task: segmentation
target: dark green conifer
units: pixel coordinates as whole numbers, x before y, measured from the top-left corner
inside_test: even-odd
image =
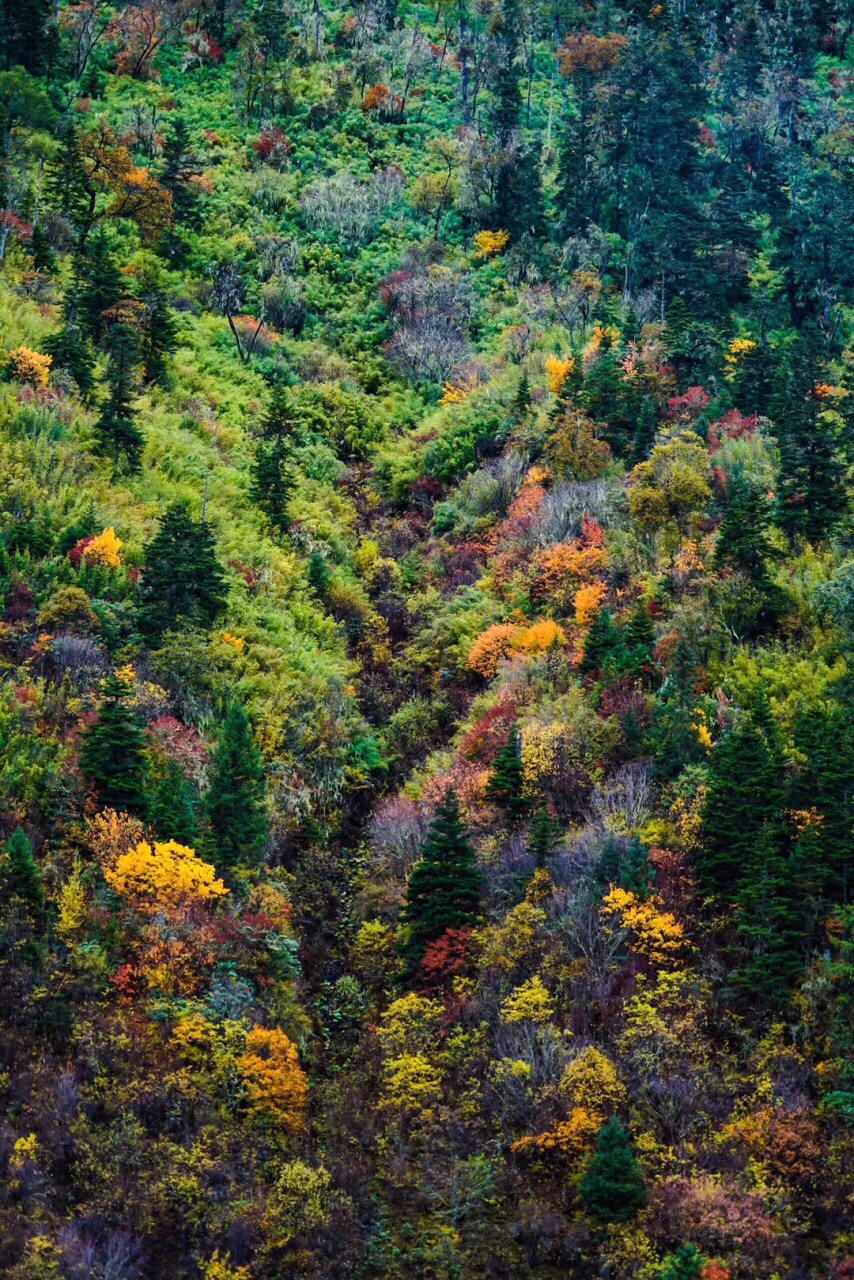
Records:
[[[555,847],[560,836],[560,829],[557,822],[553,819],[546,803],[542,800],[536,807],[530,824],[527,845],[527,851],[534,859],[537,869],[544,868],[548,859],[554,855]]]
[[[259,442],[252,470],[251,498],[264,512],[273,528],[282,531],[288,527],[287,507],[295,482],[294,471],[289,443],[284,436],[278,435],[271,440]]]
[[[628,1221],[645,1205],[647,1197],[641,1167],[633,1152],[630,1133],[612,1116],[599,1131],[594,1152],[579,1185],[579,1194],[584,1207],[597,1218],[606,1223]]]
[[[475,924],[479,917],[482,876],[476,865],[467,830],[462,822],[457,794],[451,788],[440,803],[428,833],[421,857],[410,874],[401,920],[408,926],[404,953],[410,974],[414,971],[427,945],[450,928],[458,929]]]
[[[174,760],[169,760],[151,789],[148,808],[148,819],[160,839],[165,841],[174,840],[185,845],[194,846],[198,833],[198,824],[195,812],[193,789]]]
[[[248,718],[241,705],[233,702],[228,711],[213,755],[209,789],[205,801],[205,811],[210,824],[217,867],[232,868],[239,863],[250,864],[255,863],[267,837],[269,828],[264,803],[264,774],[263,759],[255,744]]]
[[[97,451],[113,460],[115,465],[125,464],[129,472],[134,473],[139,470],[145,440],[137,425],[133,401],[138,391],[138,375],[140,352],[138,332],[130,321],[119,320],[110,326],[104,344],[109,353],[107,375],[109,391],[95,426]]]
[[[124,294],[124,282],[104,231],[100,229],[91,236],[86,256],[79,258],[77,262],[78,292],[78,319],[85,332],[97,343],[103,338],[111,323],[105,314],[114,311],[121,301]]]
[[[512,823],[519,822],[530,809],[530,799],[523,794],[523,772],[519,752],[519,736],[515,728],[510,731],[507,741],[495,758],[485,793],[487,798],[498,804],[507,814]]]
[[[166,292],[159,272],[149,269],[142,274],[138,284],[137,296],[145,309],[140,328],[140,354],[146,384],[162,381],[167,369],[167,358],[175,349],[177,333],[173,312],[168,304]]]
[[[37,908],[43,904],[44,896],[40,874],[32,853],[30,842],[22,828],[18,827],[6,843],[4,853],[0,860],[0,883],[4,897],[16,898]]]
[[[144,635],[158,640],[168,630],[181,626],[209,628],[225,608],[226,580],[217,556],[214,535],[206,522],[193,520],[184,501],[170,506],[164,514],[157,533],[144,550],[145,567],[139,594],[140,604],[139,627]]]
[[[80,767],[83,774],[93,783],[100,807],[143,816],[146,807],[144,788],[146,757],[146,745],[142,722],[128,703],[133,687],[116,674],[103,681],[102,696],[97,718],[84,737],[80,753]]]
[[[705,1263],[703,1257],[693,1244],[686,1244],[665,1259],[658,1273],[658,1280],[699,1280],[702,1275]]]

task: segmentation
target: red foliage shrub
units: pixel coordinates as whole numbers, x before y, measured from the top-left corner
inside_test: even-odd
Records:
[[[710,398],[707,392],[699,385],[688,389],[684,395],[673,397],[668,400],[667,416],[673,421],[684,417],[694,422],[710,403]]]
[[[515,707],[508,703],[500,703],[486,712],[462,740],[460,751],[463,756],[470,760],[476,760],[491,765],[498,752],[506,743],[509,731],[516,719],[517,713]]]
[[[455,977],[464,971],[474,952],[474,944],[471,928],[457,929],[450,928],[446,930],[440,937],[428,945],[420,966],[421,974],[425,987],[434,990],[449,985]]]

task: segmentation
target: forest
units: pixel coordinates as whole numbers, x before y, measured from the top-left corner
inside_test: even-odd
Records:
[[[854,4],[836,0],[0,0],[0,1275],[11,1280],[854,1280]]]

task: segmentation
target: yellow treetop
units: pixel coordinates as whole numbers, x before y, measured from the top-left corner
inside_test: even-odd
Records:
[[[519,633],[519,628],[513,624],[497,623],[487,629],[475,640],[467,660],[467,667],[490,681],[496,674],[498,662],[509,655],[515,638]]]
[[[559,395],[568,376],[575,370],[575,360],[571,356],[565,360],[552,356],[546,359],[545,366],[549,388],[555,395]]]
[[[216,878],[215,868],[197,857],[193,849],[171,841],[152,845],[142,840],[138,845],[119,857],[114,870],[105,869],[105,878],[112,889],[141,909],[154,912],[159,909],[215,900],[228,892],[221,880]]]
[[[658,965],[679,963],[684,953],[687,941],[682,926],[670,912],[663,911],[659,900],[653,897],[643,900],[633,893],[618,887],[613,887],[603,901],[602,915],[606,922],[617,918],[619,926],[633,935],[633,946],[636,952]]]
[[[20,381],[25,382],[36,388],[48,386],[50,370],[53,360],[51,356],[36,352],[25,346],[22,346],[9,352],[9,361],[14,376]]]
[[[607,586],[598,580],[581,586],[574,596],[575,620],[579,626],[587,626],[592,620],[607,596]]]
[[[504,1023],[511,1024],[526,1022],[548,1022],[554,1015],[554,1006],[550,995],[538,974],[517,987],[503,1003],[501,1010],[501,1018]]]
[[[563,630],[557,623],[550,619],[544,619],[525,629],[514,640],[512,646],[514,651],[527,654],[536,654],[546,652],[553,647],[566,644],[566,636]]]
[[[122,546],[122,542],[116,535],[113,527],[109,527],[96,537],[85,548],[84,557],[89,563],[96,564],[111,568],[118,568],[121,564],[120,550]]]
[[[255,1026],[247,1038],[246,1049],[236,1064],[246,1089],[252,1113],[265,1115],[281,1124],[287,1131],[300,1132],[305,1126],[305,1111],[308,1095],[308,1080],[299,1063],[296,1047],[286,1034],[277,1028],[267,1029]]]
[[[510,238],[509,234],[502,230],[493,232],[486,230],[475,235],[474,240],[476,248],[475,259],[488,259],[502,252],[509,242]]]

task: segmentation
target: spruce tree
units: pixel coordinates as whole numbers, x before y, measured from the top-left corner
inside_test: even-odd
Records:
[[[653,870],[649,863],[647,850],[638,836],[634,836],[621,856],[620,879],[620,887],[642,899],[649,898],[653,877]]]
[[[548,859],[552,857],[555,851],[555,847],[560,835],[560,828],[551,815],[546,802],[542,801],[536,807],[530,824],[527,845],[527,852],[534,858],[535,866],[539,869],[544,868]]]
[[[99,229],[91,238],[86,256],[78,258],[76,272],[79,282],[78,291],[78,319],[85,332],[97,343],[103,338],[109,326],[105,313],[115,311],[124,296],[123,279],[104,232]]]
[[[80,753],[80,770],[94,785],[100,807],[143,816],[146,807],[144,788],[146,757],[146,745],[142,722],[128,703],[132,690],[132,686],[118,675],[107,677],[102,686],[102,699],[96,720],[84,737]]]
[[[129,321],[119,320],[110,327],[104,344],[109,352],[107,375],[109,391],[95,426],[97,451],[113,460],[117,468],[123,461],[130,473],[139,471],[144,444],[144,438],[136,423],[136,416],[132,403],[138,391],[138,370],[140,351],[137,332]]]
[[[696,857],[701,886],[705,892],[724,895],[729,898],[753,856],[756,839],[762,830],[778,822],[783,804],[781,764],[775,743],[757,722],[757,713],[749,712],[741,716],[735,728],[723,737],[711,757],[708,789],[704,811],[702,845]]]
[[[287,507],[294,485],[295,479],[289,443],[283,436],[276,436],[272,441],[259,441],[252,470],[251,498],[262,510],[274,529],[281,531],[288,527]]]
[[[194,846],[198,833],[198,827],[193,800],[193,789],[174,760],[169,760],[165,768],[151,789],[148,808],[148,819],[160,839],[165,841],[174,840],[185,845]]]
[[[4,853],[0,860],[0,883],[4,897],[15,898],[37,908],[43,904],[44,896],[40,874],[32,853],[30,842],[22,828],[18,827],[6,843]]]
[[[144,373],[144,381],[148,384],[161,381],[166,373],[168,356],[174,351],[176,343],[176,328],[174,316],[168,304],[166,292],[159,272],[147,269],[140,278],[137,295],[145,310],[140,332],[140,352]]]
[[[616,1118],[612,1116],[599,1131],[594,1152],[579,1185],[579,1194],[584,1207],[597,1218],[606,1223],[628,1221],[645,1205],[647,1197],[641,1167],[632,1150],[631,1137]]]
[[[658,1280],[700,1280],[704,1269],[704,1259],[694,1245],[686,1244],[665,1259],[658,1273]]]
[[[507,814],[513,824],[519,822],[530,809],[530,799],[523,794],[523,772],[519,753],[517,732],[514,727],[510,732],[506,743],[497,754],[485,792],[486,797],[499,805]]]
[[[406,942],[403,949],[409,974],[414,972],[428,944],[439,937],[449,928],[461,928],[475,924],[479,916],[482,876],[476,865],[468,833],[462,821],[456,792],[450,789],[439,805],[427,836],[421,857],[410,874],[401,920],[408,926]]]
[[[213,757],[209,788],[205,801],[205,811],[211,827],[213,847],[218,868],[231,868],[240,863],[250,864],[255,861],[268,835],[268,823],[264,805],[264,771],[262,757],[255,744],[247,715],[239,703],[233,703],[228,710]]]
[[[520,420],[524,418],[530,409],[532,403],[532,399],[529,381],[527,374],[523,372],[520,377],[516,392],[514,397],[512,409],[515,420]]]
[[[74,381],[83,399],[88,401],[95,386],[95,361],[88,338],[79,321],[79,311],[77,289],[75,284],[63,298],[61,327],[45,340],[45,351],[52,356],[54,368],[65,370]]]
[[[800,880],[800,868],[777,824],[768,822],[753,838],[733,896],[737,906],[736,920],[738,937],[744,954],[735,976],[736,983],[748,998],[769,1008],[780,1008],[789,1000],[793,984],[804,963],[804,886]]]
[[[169,507],[162,518],[158,532],[144,550],[145,567],[140,590],[139,628],[144,635],[157,640],[168,630],[180,625],[209,628],[226,606],[226,583],[224,573],[217,557],[215,539],[207,523],[192,519],[186,502],[178,502]]]
[[[767,581],[767,561],[771,552],[767,539],[771,516],[768,500],[758,487],[737,473],[729,479],[726,511],[718,532],[714,561],[715,569],[730,566],[746,573],[759,585]]]

